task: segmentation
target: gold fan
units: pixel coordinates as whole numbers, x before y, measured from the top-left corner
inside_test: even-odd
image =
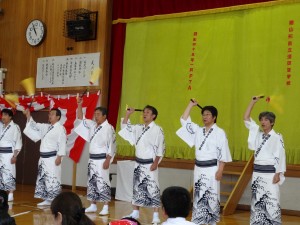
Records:
[[[25,90],[28,96],[34,96],[35,94],[35,84],[34,86],[35,81],[33,77],[28,77],[30,78],[27,78],[21,81],[20,84]]]
[[[19,97],[17,93],[12,93],[10,94],[6,94],[4,97],[4,98],[9,105],[11,105],[12,108],[16,108],[16,104],[14,103],[19,103]]]
[[[93,85],[99,78],[102,73],[102,69],[100,68],[95,68],[93,71],[89,81],[90,85]]]

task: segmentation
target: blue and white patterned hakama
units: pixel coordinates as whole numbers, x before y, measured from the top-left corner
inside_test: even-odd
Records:
[[[41,158],[39,159],[38,170],[38,174],[36,182],[36,186],[34,196],[36,198],[40,198],[44,200],[53,200],[61,191],[61,166],[56,166],[55,163],[56,157],[50,157],[48,158]]]
[[[160,192],[158,180],[158,168],[154,171],[150,171],[150,168],[152,164],[141,164],[136,162],[135,165],[133,180],[133,195],[132,204],[137,206],[146,207],[156,208],[160,207]]]
[[[105,160],[106,159],[99,159],[95,160],[93,159],[89,159],[88,170],[87,194],[87,200],[97,202],[109,202],[111,199],[111,187],[109,177],[109,170],[104,170],[103,168],[103,164]]]
[[[279,184],[273,184],[274,173],[260,173],[254,172],[253,174],[251,187],[252,191],[251,208],[251,212],[250,225],[258,225],[262,224],[271,225],[277,225],[281,224],[281,211],[279,195],[280,194],[279,189]]]
[[[11,153],[1,153],[0,151],[0,190],[11,191],[15,190],[16,188],[16,181],[15,176],[16,178],[16,173],[15,164],[11,164],[11,159],[13,156],[12,150]]]
[[[220,195],[220,182],[215,179],[215,175],[218,169],[218,166],[206,167],[199,167],[195,165],[194,172],[194,200],[192,218],[192,222],[196,224],[213,224],[219,221],[220,217],[220,201],[219,203]]]

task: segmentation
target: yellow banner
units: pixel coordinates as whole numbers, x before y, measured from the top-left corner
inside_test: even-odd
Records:
[[[258,114],[262,111],[273,111],[277,116],[274,129],[283,135],[286,149],[288,163],[300,164],[300,142],[297,140],[300,136],[299,124],[300,102],[300,3],[291,3],[265,7],[186,17],[134,22],[127,24],[123,77],[122,96],[119,114],[119,118],[124,117],[126,104],[133,107],[142,108],[148,104],[155,106],[159,114],[156,122],[164,129],[167,149],[166,156],[174,158],[194,159],[194,151],[176,136],[175,132],[180,126],[179,119],[191,98],[196,98],[201,106],[213,105],[219,110],[218,125],[226,131],[228,138],[233,158],[237,160],[247,160],[251,152],[247,149],[247,141],[248,131],[243,124],[243,114],[250,100],[253,95],[264,94],[266,98],[258,102],[252,113],[252,118],[258,122]],[[120,155],[133,155],[133,148],[118,137],[118,150]],[[191,115],[194,122],[202,125],[201,118],[201,111],[197,108],[193,108]],[[132,123],[142,123],[139,112],[132,116]]]

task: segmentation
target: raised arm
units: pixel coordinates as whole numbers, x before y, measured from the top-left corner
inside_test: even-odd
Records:
[[[189,103],[182,116],[182,119],[187,120],[190,114],[190,112],[192,108],[193,107],[199,103],[195,100],[192,102],[191,100]]]
[[[23,113],[26,117],[27,118],[27,122],[30,120],[31,116],[30,110],[27,108],[27,109],[23,111]]]
[[[122,123],[125,124],[127,124],[129,118],[131,114],[135,112],[135,109],[133,108],[128,108],[128,110],[126,110],[126,113],[125,118],[124,118]]]
[[[82,106],[83,101],[82,97],[78,97],[77,104],[78,104],[77,111],[77,118],[81,120],[83,119],[83,115]]]
[[[244,120],[246,121],[250,121],[250,118],[251,112],[256,102],[260,99],[259,96],[253,96],[251,99],[251,100],[244,114]]]

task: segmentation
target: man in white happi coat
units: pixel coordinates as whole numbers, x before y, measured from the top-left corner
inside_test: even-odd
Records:
[[[194,171],[194,195],[193,206],[192,221],[196,224],[216,224],[220,218],[220,181],[222,177],[224,167],[226,162],[231,162],[232,160],[226,135],[223,129],[219,128],[216,123],[218,112],[214,106],[206,106],[202,108],[201,113],[204,126],[202,127],[192,122],[190,115],[191,109],[198,104],[197,101],[190,101],[180,120],[182,127],[175,133],[191,147],[195,146],[196,156]]]
[[[27,119],[27,123],[25,128],[23,132],[28,137],[35,142],[41,140],[40,151],[40,157],[38,165],[38,174],[36,184],[34,197],[43,199],[44,201],[36,205],[40,206],[51,205],[52,200],[61,192],[61,166],[62,158],[66,153],[66,142],[67,140],[66,131],[63,125],[61,125],[59,121],[61,117],[61,111],[55,108],[51,108],[48,118],[50,123],[38,123],[34,121],[30,114],[29,108],[25,110],[24,113]]]
[[[250,116],[252,110],[257,101],[260,99],[260,96],[253,96],[248,106],[244,115],[244,121],[246,126],[249,130],[248,143],[248,148],[254,151],[254,170],[252,178],[252,183],[251,190],[252,188],[251,211],[250,224],[281,224],[281,218],[280,195],[279,186],[284,182],[284,173],[286,170],[286,159],[283,139],[281,134],[275,132],[273,129],[275,122],[275,114],[267,111],[259,114],[259,118],[261,129]]]
[[[109,203],[111,199],[111,186],[109,178],[109,168],[110,164],[113,160],[116,150],[116,142],[115,131],[112,125],[109,124],[107,120],[107,109],[103,107],[97,107],[94,111],[94,117],[95,121],[90,120],[84,118],[83,114],[82,105],[82,98],[78,98],[78,118],[82,122],[76,127],[75,132],[86,140],[86,141],[90,143],[89,148],[88,176],[87,189],[87,199],[91,201],[91,205],[84,212],[97,212],[97,202],[103,202],[104,206],[98,215],[109,215]]]
[[[170,187],[169,187],[164,190],[161,198],[163,214],[167,217],[166,221],[161,224],[164,225],[195,225],[195,223],[186,220],[186,217],[188,217],[191,207],[191,200],[190,193],[184,188],[182,187],[172,186]]]
[[[132,125],[129,120],[130,115],[136,110],[130,107],[126,111],[126,115],[121,124],[121,129],[118,134],[124,139],[128,141],[131,145],[135,146],[135,150],[136,160],[133,178],[133,200],[132,198],[133,212],[127,216],[135,219],[139,219],[139,207],[149,207],[154,209],[153,218],[152,223],[159,223],[160,221],[158,212],[160,205],[160,192],[158,180],[158,165],[164,155],[165,149],[164,134],[162,128],[154,122],[158,114],[157,110],[153,106],[147,105],[143,110],[143,116],[144,124]]]
[[[13,192],[16,188],[16,169],[15,165],[16,163],[17,157],[22,147],[22,138],[20,129],[18,125],[13,122],[13,114],[12,110],[8,109],[2,109],[1,113],[2,119],[0,126],[0,190],[8,191],[9,193],[8,197],[8,201],[13,201]]]

